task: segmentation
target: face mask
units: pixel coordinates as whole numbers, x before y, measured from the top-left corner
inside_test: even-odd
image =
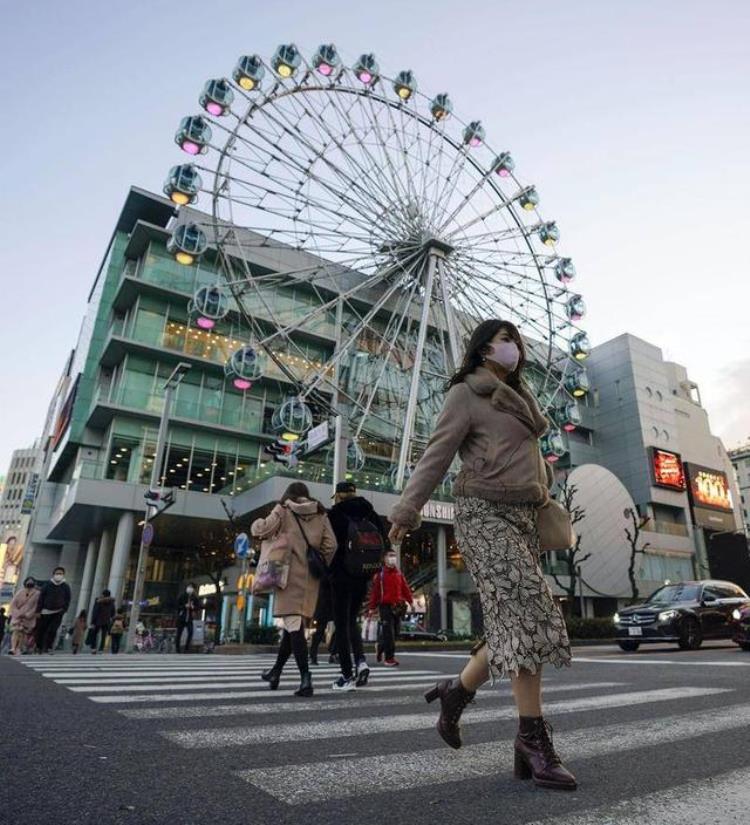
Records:
[[[495,362],[510,372],[515,371],[520,359],[520,353],[517,345],[512,341],[502,341],[498,343],[490,344],[491,350],[485,357]]]
[[[391,567],[391,568],[396,566],[396,558],[394,557],[387,557],[386,556],[385,561],[386,566]]]
[[[31,581],[29,581],[25,583],[25,587],[28,589],[30,589],[34,588],[35,584],[35,582]]]
[[[52,578],[53,581],[58,584],[62,582],[64,580],[64,576],[60,574],[54,574]]]
[[[194,588],[192,587],[187,587],[186,590],[187,594],[191,596],[194,591]]]

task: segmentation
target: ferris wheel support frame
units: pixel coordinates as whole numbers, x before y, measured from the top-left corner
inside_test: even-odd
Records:
[[[422,308],[419,330],[411,379],[409,395],[405,417],[403,437],[401,442],[395,486],[397,491],[402,490],[406,466],[411,446],[421,372],[421,368],[431,306],[435,272],[438,267],[438,262],[446,253],[438,246],[434,245],[429,248],[424,268],[425,274],[424,298]]]

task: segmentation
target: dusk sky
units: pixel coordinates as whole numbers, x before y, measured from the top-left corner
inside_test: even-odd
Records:
[[[491,145],[512,150],[520,178],[538,187],[544,219],[557,219],[563,237],[558,250],[574,259],[589,312],[585,324],[594,345],[627,331],[661,347],[668,358],[684,364],[700,388],[715,431],[729,448],[750,437],[750,269],[747,252],[750,181],[750,3],[743,0],[662,0],[460,3],[437,0],[358,2],[236,2],[232,0],[116,3],[40,0],[34,3],[0,2],[0,73],[6,117],[0,152],[0,267],[4,299],[1,354],[4,397],[0,435],[0,474],[6,470],[12,449],[28,446],[40,433],[49,399],[70,349],[74,346],[91,284],[130,185],[160,191],[168,167],[185,159],[172,141],[180,117],[198,111],[197,98],[205,79],[229,75],[239,54],[257,52],[268,57],[280,42],[294,42],[307,53],[321,42],[334,42],[347,59],[373,50],[387,75],[413,68],[424,92],[449,91],[462,119],[482,119]]]

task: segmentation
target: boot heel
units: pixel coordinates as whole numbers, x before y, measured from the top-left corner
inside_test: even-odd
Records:
[[[521,780],[528,780],[532,778],[532,772],[525,760],[517,750],[514,759],[514,778]]]
[[[427,691],[424,695],[424,697],[427,703],[431,703],[438,699],[440,695],[439,687],[436,684],[436,686]]]

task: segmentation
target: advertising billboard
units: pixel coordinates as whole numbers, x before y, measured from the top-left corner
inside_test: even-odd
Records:
[[[721,531],[735,529],[732,498],[728,479],[725,472],[700,465],[686,462],[685,467],[688,485],[688,491],[693,513],[694,523],[699,526]]]
[[[652,447],[650,450],[651,454],[651,466],[654,485],[681,492],[687,489],[684,467],[680,455],[676,453]]]

